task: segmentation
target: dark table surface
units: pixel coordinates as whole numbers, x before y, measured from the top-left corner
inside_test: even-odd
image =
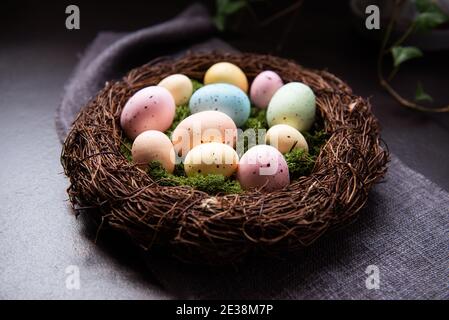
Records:
[[[102,1],[95,3],[78,1],[81,11],[81,31],[67,31],[64,26],[66,1],[44,4],[31,1],[6,2],[2,7],[0,15],[0,133],[1,137],[0,202],[0,298],[171,298],[174,294],[165,292],[146,271],[137,251],[116,240],[93,242],[94,234],[72,215],[65,190],[68,185],[59,162],[61,147],[55,132],[54,114],[63,93],[64,84],[84,49],[100,30],[124,31],[138,29],[170,18],[186,6],[188,1],[160,2],[156,7],[148,1],[135,1],[113,4]],[[361,36],[355,32],[348,5],[345,1],[338,1],[329,6],[307,2],[298,16],[281,50],[273,51],[286,25],[281,23],[252,35],[226,34],[225,39],[240,50],[272,53],[291,58],[308,67],[327,69],[349,83],[357,94],[371,98],[374,112],[379,119],[383,130],[382,135],[392,152],[408,165],[449,191],[449,114],[424,114],[403,109],[380,88],[376,81],[375,64],[378,44]],[[448,101],[449,74],[448,52],[426,52],[426,59],[413,61],[401,72],[396,84],[404,92],[413,87],[417,78],[423,82],[439,104]],[[80,267],[81,290],[70,290],[66,288],[67,267],[72,265]]]

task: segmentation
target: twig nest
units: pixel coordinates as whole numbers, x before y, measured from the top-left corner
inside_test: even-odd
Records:
[[[381,145],[378,123],[371,111],[368,101],[353,94],[347,84],[328,72],[306,69],[291,61],[273,56],[249,54],[197,53],[184,56],[178,59],[159,59],[129,72],[123,81],[110,82],[81,111],[64,143],[61,160],[66,174],[70,179],[69,198],[73,205],[94,208],[87,213],[110,227],[127,235],[142,249],[160,248],[178,258],[193,263],[224,264],[236,262],[251,253],[283,254],[309,245],[327,230],[339,227],[356,217],[365,203],[370,189],[385,174],[388,154]],[[173,119],[175,100],[156,101],[157,108],[151,108],[150,92],[145,92],[136,99],[129,99],[142,88],[155,85],[174,72],[181,73],[192,79],[201,80],[211,66],[224,60],[242,69],[249,79],[253,79],[264,70],[271,70],[279,75],[284,83],[301,82],[315,93],[314,98],[304,86],[293,85],[284,96],[290,102],[283,115],[273,115],[275,119],[271,124],[287,124],[299,131],[308,127],[309,118],[295,118],[295,108],[310,108],[310,118],[315,117],[316,122],[322,125],[329,138],[321,149],[310,174],[288,184],[286,175],[271,183],[281,187],[271,191],[270,183],[263,184],[260,166],[248,163],[240,166],[237,174],[248,189],[240,194],[216,194],[213,198],[207,193],[184,186],[172,186],[156,182],[145,172],[129,162],[121,152],[125,135],[133,137],[146,130],[166,130]],[[141,123],[126,123],[122,132],[120,114],[129,122],[137,112],[148,112],[149,118]],[[169,110],[166,123],[151,122],[151,113]],[[272,101],[279,103],[286,84],[275,92]],[[282,170],[284,164],[279,160],[276,170]],[[263,166],[268,164],[256,158],[256,162]],[[239,163],[245,163],[248,157],[243,156]],[[251,179],[255,167],[257,179]],[[164,90],[171,97],[167,89],[157,86],[158,90]],[[239,75],[243,91],[245,82]],[[291,115],[293,120],[281,121]],[[264,146],[280,153],[276,148]],[[349,106],[356,106],[352,111]]]

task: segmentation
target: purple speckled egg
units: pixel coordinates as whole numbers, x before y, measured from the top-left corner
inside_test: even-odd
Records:
[[[289,185],[290,181],[289,173],[287,164],[282,154],[274,147],[267,145],[256,145],[248,150],[240,159],[237,175],[237,178],[243,188],[246,190],[254,188],[263,188],[264,191],[273,191]]]
[[[283,82],[279,75],[272,71],[267,70],[262,72],[256,76],[252,83],[250,90],[250,96],[252,103],[258,107],[263,109],[267,107],[271,99],[274,94],[279,88],[283,86]]]
[[[124,107],[121,114],[120,121],[121,126],[128,138],[134,139],[141,133],[148,130],[155,130],[163,132],[171,126],[174,118],[176,105],[173,97],[171,94],[166,88],[158,86],[150,86],[137,91],[127,102]]]

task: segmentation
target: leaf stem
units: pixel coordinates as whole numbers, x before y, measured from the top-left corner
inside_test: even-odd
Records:
[[[443,106],[436,108],[428,108],[418,104],[402,96],[390,85],[389,81],[394,77],[397,72],[398,67],[393,70],[387,80],[384,78],[382,70],[384,57],[390,52],[391,48],[402,43],[413,31],[416,25],[413,23],[402,37],[398,39],[395,43],[389,50],[385,50],[386,47],[389,40],[399,12],[399,10],[403,2],[402,0],[396,0],[394,10],[389,22],[382,42],[377,61],[377,69],[378,79],[381,86],[401,105],[407,108],[418,111],[425,112],[441,113],[445,112],[449,112],[449,105]]]

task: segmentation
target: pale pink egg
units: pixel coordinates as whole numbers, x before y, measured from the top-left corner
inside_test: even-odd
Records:
[[[235,146],[237,134],[237,128],[234,122],[227,114],[218,111],[210,110],[196,113],[191,115],[180,122],[173,132],[171,137],[176,153],[180,157],[185,157],[189,151],[198,145],[211,142],[217,142],[226,144],[233,148]]]
[[[246,190],[254,188],[263,188],[264,191],[273,191],[289,185],[290,181],[288,166],[282,154],[274,147],[267,145],[256,145],[248,150],[240,159],[237,175],[237,178],[243,188]]]
[[[260,108],[266,109],[271,99],[274,94],[279,88],[283,86],[283,82],[279,75],[272,71],[264,71],[259,74],[255,78],[252,83],[250,91],[250,97],[253,104]]]
[[[168,129],[172,124],[175,114],[176,105],[173,97],[169,91],[166,88],[158,86],[150,86],[137,91],[127,102],[124,107],[121,114],[120,121],[121,126],[128,138],[134,139],[141,133],[148,130],[157,130],[162,132]]]
[[[141,168],[146,169],[151,161],[158,161],[168,173],[173,173],[175,162],[175,152],[172,144],[169,138],[162,132],[154,130],[148,130],[150,131],[145,131],[138,135],[134,141],[132,147],[132,159],[135,164]]]

